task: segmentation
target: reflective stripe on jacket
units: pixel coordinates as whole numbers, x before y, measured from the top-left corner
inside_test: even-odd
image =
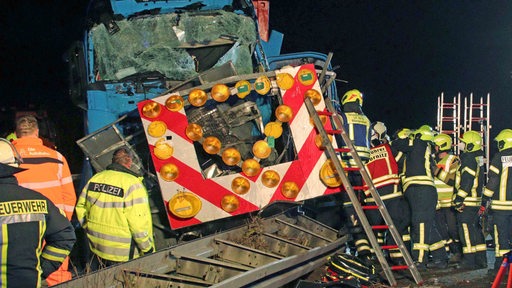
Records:
[[[104,259],[119,262],[124,262],[138,257],[143,253],[154,249],[152,222],[147,192],[140,178],[133,175],[125,168],[117,164],[111,164],[107,169],[94,175],[84,188],[79,198],[76,209],[78,219],[86,231],[92,252]]]
[[[68,220],[71,220],[76,202],[76,195],[71,174],[66,158],[59,152],[43,145],[43,141],[39,138],[33,137],[22,137],[12,142],[23,159],[23,163],[19,166],[28,170],[16,174],[19,184],[24,187],[34,190],[41,193],[49,199],[60,209],[65,213]]]
[[[404,172],[402,179],[403,189],[405,192],[410,185],[423,185],[435,187],[433,176],[433,173],[435,169],[435,162],[431,154],[432,148],[431,143],[420,139],[405,139],[397,139],[392,141],[391,144],[392,148],[401,151],[405,153],[404,168],[403,166]]]
[[[458,196],[464,199],[463,205],[479,207],[481,203],[481,199],[484,181],[485,180],[484,169],[484,154],[482,150],[479,150],[471,152],[463,152],[460,156],[461,164],[458,170],[456,180],[457,196]]]
[[[458,168],[459,168],[460,162],[459,158],[456,155],[448,154],[437,162],[437,169],[434,180],[438,195],[438,206],[442,208],[452,207],[452,200],[454,192],[455,180]]]
[[[75,232],[71,224],[51,202],[51,201],[39,193],[19,186],[14,175],[7,176],[9,169],[18,169],[0,163],[0,242],[2,246],[0,257],[0,287],[40,287],[43,279],[56,270],[69,254],[76,240]]]
[[[343,123],[344,129],[347,134],[352,141],[354,147],[358,155],[361,159],[364,164],[368,161],[370,154],[370,128],[371,124],[369,119],[365,115],[361,113],[351,112],[341,112]],[[349,153],[344,152],[341,154],[343,160],[346,160],[351,167],[356,166],[356,164]],[[348,148],[347,146],[341,138],[339,138],[341,148]]]
[[[368,172],[372,180],[375,187],[378,188],[389,185],[398,185],[400,181],[398,174],[398,166],[396,161],[388,144],[382,144],[371,148],[370,154],[370,158],[366,166]],[[369,195],[369,191],[367,191],[367,196]],[[397,196],[401,195],[400,191]]]
[[[512,211],[512,177],[509,176],[512,168],[512,148],[509,148],[495,154],[491,161],[490,170],[488,175],[489,179],[484,191],[485,196],[492,199],[491,204],[491,210],[505,210]]]

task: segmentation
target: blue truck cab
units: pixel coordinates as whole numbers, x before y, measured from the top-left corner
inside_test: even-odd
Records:
[[[184,235],[188,227],[199,224],[190,220],[184,224],[170,225],[175,217],[169,210],[170,201],[160,184],[161,177],[155,167],[154,146],[145,130],[149,122],[141,120],[139,103],[167,95],[185,95],[185,101],[191,102],[186,95],[196,87],[211,88],[215,82],[233,83],[230,89],[234,89],[234,83],[243,79],[254,88],[247,99],[255,99],[251,104],[226,112],[222,106],[217,109],[232,118],[238,118],[239,122],[223,119],[223,123],[207,119],[205,109],[185,110],[189,121],[203,122],[203,128],[216,135],[226,144],[239,145],[228,138],[248,121],[252,123],[247,137],[261,138],[265,124],[271,121],[276,107],[281,104],[279,99],[259,97],[257,90],[259,75],[276,76],[270,72],[278,69],[307,65],[317,72],[322,95],[337,100],[335,83],[329,55],[316,52],[298,52],[281,55],[281,46],[285,35],[268,28],[268,1],[225,0],[179,1],[112,0],[102,1],[91,1],[89,15],[91,20],[82,41],[75,43],[69,51],[70,77],[70,94],[75,104],[84,110],[84,138],[76,141],[86,156],[82,176],[83,185],[93,173],[104,169],[109,163],[113,151],[124,144],[132,147],[137,157],[136,169],[143,174],[151,197],[150,202],[155,212],[155,226],[173,237]],[[221,169],[223,165],[211,164],[217,160],[197,152],[197,161],[205,178],[228,174],[233,168]],[[284,137],[272,144],[279,148],[276,161],[287,162],[298,158],[296,148]],[[166,141],[174,141],[168,133],[173,123],[167,125]],[[204,228],[218,231],[219,224]],[[182,228],[183,233],[176,233],[176,228]],[[269,84],[271,92],[278,89]],[[292,133],[284,129],[284,134],[288,133],[292,138]]]

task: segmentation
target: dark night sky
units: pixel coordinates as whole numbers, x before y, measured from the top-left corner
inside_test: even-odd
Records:
[[[275,29],[285,33],[284,51],[304,51],[334,52],[333,65],[341,65],[337,72],[338,78],[350,81],[345,85],[338,85],[340,94],[351,88],[359,88],[365,95],[364,110],[371,120],[380,120],[395,128],[403,127],[416,128],[423,124],[436,125],[437,98],[442,91],[451,98],[460,92],[464,95],[484,96],[491,92],[491,122],[495,128],[491,130],[491,136],[496,134],[512,120],[510,109],[512,105],[512,1],[396,1],[316,1],[312,0],[290,1],[281,0],[279,5],[270,6],[271,24]],[[293,2],[301,4],[292,9],[290,5],[280,5]]]
[[[336,71],[339,79],[348,80],[349,84],[338,84],[340,94],[352,88],[360,89],[365,95],[364,109],[370,119],[386,122],[391,129],[402,127],[416,128],[423,124],[435,126],[438,95],[442,92],[451,97],[460,92],[468,96],[472,91],[477,97],[491,93],[491,136],[494,136],[512,120],[510,109],[512,105],[512,1],[471,1],[453,0],[447,1],[363,0],[359,1],[323,0],[270,0],[270,28],[285,33],[283,52],[315,51],[325,53],[334,52],[332,64],[341,66]],[[0,78],[0,92],[4,101],[0,106],[15,105],[19,108],[26,108],[29,103],[39,107],[48,109],[63,131],[75,131],[74,127],[80,126],[81,111],[70,104],[67,94],[67,68],[62,56],[72,41],[81,39],[87,0],[60,1],[26,1],[2,0],[0,12]],[[72,146],[83,135],[68,134],[67,145]]]

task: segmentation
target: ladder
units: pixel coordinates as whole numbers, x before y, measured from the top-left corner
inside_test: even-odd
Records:
[[[480,132],[483,140],[483,144],[482,145],[485,157],[486,169],[486,174],[489,170],[489,155],[490,151],[489,147],[490,137],[490,127],[491,129],[490,120],[490,94],[488,93],[485,98],[481,97],[477,99],[473,97],[473,93],[470,93],[469,98],[464,98],[464,120],[462,129],[465,131],[471,130]]]
[[[453,147],[458,150],[458,145],[460,141],[460,128],[462,127],[461,122],[461,95],[460,93],[452,98],[452,102],[446,102],[445,97],[443,92],[438,98],[437,124],[436,129],[439,133],[447,134],[452,137],[453,142]],[[459,151],[456,151],[458,155]]]
[[[463,133],[470,130],[479,132],[483,140],[482,146],[485,155],[486,171],[489,171],[489,161],[490,151],[489,147],[490,141],[490,130],[492,127],[490,123],[490,94],[477,98],[471,92],[468,97],[462,97],[461,92],[452,98],[452,102],[447,101],[443,92],[438,98],[437,125],[437,131],[452,136],[456,154],[460,154],[460,149],[458,145],[460,142],[459,138],[462,137]]]
[[[316,111],[313,104],[307,96],[305,100],[306,107],[322,140],[322,145],[334,165],[338,174],[341,179],[346,192],[349,196],[358,217],[379,262],[388,281],[391,286],[396,286],[397,282],[393,274],[394,270],[409,270],[417,284],[421,284],[423,281],[398,231],[394,225],[392,220],[365,167],[357,153],[349,137],[343,127],[339,116],[329,98],[325,99],[326,107],[326,111],[322,112]],[[368,221],[361,205],[354,191],[354,188],[348,179],[345,173],[347,170],[360,172],[364,181],[366,184],[364,188],[369,190],[376,204],[376,208],[381,214],[386,224],[384,228],[382,225],[371,226]],[[400,250],[407,265],[396,266],[390,267],[383,253],[384,249],[396,249]],[[381,230],[388,229],[397,245],[392,245],[380,246],[373,230]],[[351,156],[355,161],[357,167],[347,168],[343,167],[338,156],[339,152],[349,152]],[[340,135],[349,148],[342,149],[338,148],[334,148],[327,133]],[[319,116],[320,114],[330,117],[331,121],[334,125],[336,130],[326,130]]]

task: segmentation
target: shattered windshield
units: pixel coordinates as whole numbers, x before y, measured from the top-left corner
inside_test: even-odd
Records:
[[[251,54],[251,49],[257,38],[255,23],[250,17],[220,10],[212,13],[194,12],[175,14],[155,15],[123,20],[116,22],[120,29],[117,33],[110,35],[104,25],[96,25],[91,31],[90,37],[94,51],[94,71],[96,80],[117,80],[140,73],[158,72],[164,75],[168,79],[181,81],[195,76],[204,71],[231,61],[239,74],[253,73],[253,68]]]

